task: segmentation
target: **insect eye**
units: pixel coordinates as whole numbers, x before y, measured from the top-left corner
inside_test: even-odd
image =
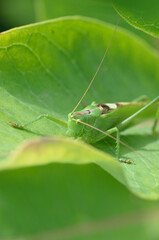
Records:
[[[104,104],[99,104],[98,103],[97,108],[98,106],[102,114],[108,113],[110,109],[110,107],[108,105]]]

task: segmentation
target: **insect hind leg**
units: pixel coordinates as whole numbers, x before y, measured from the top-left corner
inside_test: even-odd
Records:
[[[156,134],[159,135],[159,131],[156,130],[159,120],[159,106],[158,106],[155,118],[154,123],[152,127],[152,133],[156,135]]]
[[[158,103],[159,103],[159,96],[157,97],[153,100],[147,104],[142,108],[129,117],[127,118],[119,124],[118,124],[117,128],[118,126],[119,129],[124,127],[125,126],[130,122],[142,112],[144,111],[153,105],[153,104]],[[159,117],[159,106],[156,113],[156,115],[154,123],[152,130],[153,132],[156,131],[156,128]]]
[[[151,100],[145,95],[141,95],[141,96],[133,100],[132,102],[146,102]]]

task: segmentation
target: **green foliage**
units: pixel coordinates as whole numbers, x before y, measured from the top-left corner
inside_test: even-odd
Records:
[[[114,27],[88,19],[78,18],[65,18],[18,29],[3,34],[0,40],[1,48],[0,52],[1,72],[1,137],[2,141],[1,148],[1,157],[6,160],[2,162],[2,168],[29,166],[43,164],[50,162],[90,163],[94,162],[102,167],[140,196],[151,198],[158,198],[158,186],[156,189],[156,182],[158,182],[158,176],[156,172],[158,165],[156,153],[157,153],[158,138],[151,135],[151,130],[147,131],[147,126],[133,136],[134,128],[125,134],[124,138],[126,143],[142,153],[142,158],[124,148],[122,154],[135,160],[136,165],[119,165],[114,158],[107,156],[107,152],[115,157],[115,150],[111,151],[108,144],[114,144],[110,139],[106,145],[105,140],[93,145],[95,148],[63,138],[44,141],[40,139],[33,149],[34,144],[33,140],[17,150],[16,153],[12,152],[19,144],[25,140],[41,136],[65,136],[67,129],[49,120],[43,120],[28,127],[26,131],[9,127],[8,120],[22,124],[35,118],[39,115],[47,113],[60,120],[67,122],[67,115],[73,108],[86,88],[98,65],[105,48],[111,37]],[[145,94],[152,98],[158,95],[158,80],[159,72],[158,70],[159,58],[144,42],[119,28],[113,43],[104,65],[84,101],[86,104],[91,102],[95,99],[99,102],[131,101],[138,96]],[[124,182],[123,178],[123,173],[126,178]],[[44,150],[38,151],[39,148]],[[98,149],[102,150],[101,154]],[[153,158],[151,156],[154,151]],[[143,172],[142,176],[139,172]],[[147,178],[145,182],[145,174]]]
[[[132,1],[122,0],[113,0],[115,8],[119,13],[119,14],[131,24],[135,27],[150,34],[154,36],[159,37],[159,13],[158,15],[159,7],[159,1],[157,0],[147,1],[139,0],[141,1],[136,0]]]
[[[158,41],[152,38],[148,35],[143,32],[146,32],[154,36],[158,36],[158,21],[159,23],[158,14],[159,4],[158,0],[146,1],[146,2],[142,0],[138,1],[117,0],[87,0],[83,1],[79,0],[74,1],[70,0],[30,0],[1,0],[0,13],[1,22],[8,25],[9,28],[22,25],[59,17],[76,15],[87,16],[99,19],[108,22],[115,24],[117,16],[116,10],[126,21],[120,20],[120,25],[127,29],[131,30],[145,39],[154,46],[158,48]],[[143,31],[138,31],[136,28],[137,28]]]
[[[53,164],[40,167],[27,168],[1,172],[0,177],[0,193],[1,197],[0,206],[0,239],[21,240],[19,239],[30,240],[53,240],[76,239],[80,240],[87,239],[102,239],[107,236],[114,239],[121,239],[134,236],[138,239],[152,239],[157,240],[159,235],[158,226],[159,217],[158,210],[158,202],[144,201],[133,196],[119,183],[103,170],[97,166],[92,164],[86,165],[60,164]]]
[[[123,184],[137,196],[147,199],[159,199],[158,157],[159,153],[158,147],[159,141],[158,137],[151,134],[151,123],[129,129],[123,132],[121,140],[131,146],[142,155],[142,158],[122,146],[122,156],[134,159],[136,164],[121,164],[115,160],[115,142],[108,138],[92,145],[76,141],[66,136],[66,128],[45,119],[27,127],[27,131],[16,129],[9,126],[8,121],[11,121],[22,124],[32,120],[41,114],[48,114],[67,123],[67,116],[73,109],[88,85],[97,68],[114,30],[114,26],[90,18],[78,17],[69,17],[36,24],[5,32],[0,35],[0,153],[0,238],[19,239],[101,239],[108,237],[112,239],[122,239],[126,236],[130,239],[134,239],[135,235],[140,239],[159,239],[158,220],[158,201],[151,202],[138,199],[125,188]],[[159,72],[159,60],[158,53],[145,42],[131,33],[119,27],[104,63],[93,85],[83,102],[85,106],[93,101],[102,102],[130,101],[144,94],[152,99],[158,96]],[[131,11],[122,11],[124,3],[117,3],[115,7],[125,18],[127,12],[131,15]],[[154,28],[140,28],[157,36],[157,24]],[[40,8],[38,18],[42,17],[47,18],[43,11],[40,16]],[[88,12],[82,15],[94,16],[89,13],[90,8],[88,3]],[[105,1],[100,1],[102,8]],[[31,5],[28,0],[28,10]]]

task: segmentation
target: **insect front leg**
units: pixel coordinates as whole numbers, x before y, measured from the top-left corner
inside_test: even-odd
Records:
[[[112,133],[116,133],[116,154],[117,160],[119,160],[120,162],[129,163],[127,164],[132,163],[132,160],[131,159],[121,158],[120,155],[120,141],[121,143],[120,138],[120,132],[118,128],[116,127],[115,127],[111,129],[106,132]]]
[[[129,163],[133,162],[131,161],[133,160],[127,159],[120,158],[120,144],[121,144],[126,147],[130,150],[136,153],[136,151],[131,147],[125,143],[120,140],[120,136],[119,129],[116,127],[110,129],[105,132],[98,128],[96,128],[96,127],[84,122],[79,119],[75,119],[73,120],[79,123],[87,126],[94,129],[95,130],[100,132],[106,136],[107,137],[109,137],[115,140],[117,145],[116,146],[117,159],[122,162]],[[117,138],[116,138],[111,134],[115,133],[117,134]],[[97,141],[101,140],[101,136],[98,140],[96,139]]]
[[[31,124],[32,124],[41,120],[45,118],[50,120],[62,126],[63,127],[67,127],[67,124],[64,122],[51,116],[47,114],[43,114],[39,116],[35,119],[29,122],[22,125],[14,123],[15,122],[8,122],[12,127],[20,129],[25,130],[25,128]]]

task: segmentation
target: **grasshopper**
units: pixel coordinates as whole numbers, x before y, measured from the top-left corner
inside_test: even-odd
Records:
[[[67,125],[63,122],[53,117],[46,114],[41,115],[36,118],[28,123],[21,125],[11,122],[10,123],[11,126],[16,128],[23,129],[27,126],[31,124],[44,118],[46,118],[55,122],[62,126],[67,127],[67,135],[74,138],[82,140],[88,143],[93,143],[97,142],[106,137],[113,138],[116,142],[116,152],[117,158],[120,162],[131,163],[133,160],[125,159],[120,157],[120,143],[132,151],[136,153],[136,151],[125,143],[120,140],[120,131],[140,122],[144,121],[150,118],[155,118],[152,130],[153,133],[157,133],[156,129],[159,116],[159,96],[151,101],[147,99],[147,97],[143,96],[132,102],[105,103],[92,103],[80,111],[75,111],[80,104],[90,88],[95,78],[98,73],[105,58],[114,36],[119,23],[119,19],[116,25],[112,36],[97,70],[94,75],[88,87],[72,112],[68,114],[68,123]],[[111,135],[115,133],[117,136]],[[139,153],[136,154],[140,155]]]

